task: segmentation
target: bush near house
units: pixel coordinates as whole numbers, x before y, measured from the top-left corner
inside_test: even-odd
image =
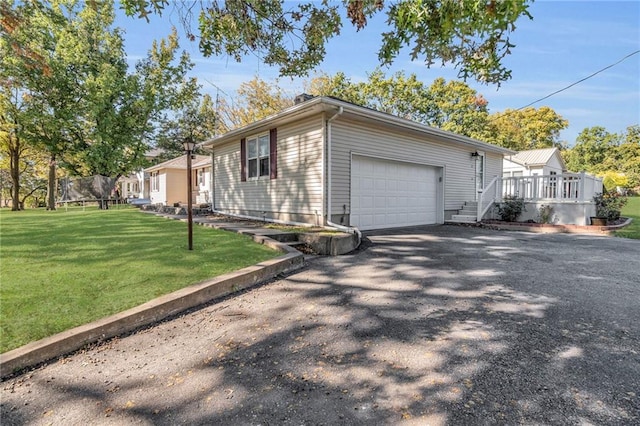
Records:
[[[619,219],[621,215],[621,211],[627,202],[627,198],[623,196],[616,191],[604,191],[603,193],[599,193],[594,196],[593,200],[596,206],[596,216],[600,218],[605,218],[609,221],[615,221]]]
[[[497,211],[499,216],[503,221],[510,222],[515,222],[522,213],[522,212],[526,211],[524,199],[516,196],[509,195],[504,197],[503,202],[497,206]]]

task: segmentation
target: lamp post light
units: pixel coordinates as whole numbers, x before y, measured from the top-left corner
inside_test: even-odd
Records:
[[[194,149],[196,144],[193,142],[191,137],[187,137],[183,142],[183,147],[185,151],[187,158],[187,205],[188,227],[188,250],[193,250],[193,235],[192,199],[192,153]]]

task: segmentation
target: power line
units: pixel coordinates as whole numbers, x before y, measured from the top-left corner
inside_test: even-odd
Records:
[[[524,106],[515,110],[517,111],[521,110],[532,105],[548,98],[566,90],[582,82],[587,80],[604,71],[615,66],[616,65],[624,61],[630,57],[636,54],[640,53],[640,50],[637,50],[627,55],[618,61],[603,68],[582,79],[579,80],[571,84],[548,95],[534,101]]]

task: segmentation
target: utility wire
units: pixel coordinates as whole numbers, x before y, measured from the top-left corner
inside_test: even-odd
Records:
[[[640,53],[640,50],[637,50],[627,55],[618,61],[599,70],[586,77],[575,82],[546,96],[545,96],[526,105],[515,110],[517,111],[521,110],[532,105],[548,98],[566,90],[584,81],[589,79],[602,72],[624,61],[630,57],[639,53]]]

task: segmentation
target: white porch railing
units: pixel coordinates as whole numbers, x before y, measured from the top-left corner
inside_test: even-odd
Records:
[[[491,181],[484,189],[478,191],[477,216],[477,221],[480,222],[482,218],[493,205],[496,202],[500,200],[500,178],[496,176]]]
[[[547,201],[551,202],[582,201],[591,201],[594,195],[603,191],[602,179],[583,173],[567,173],[552,175],[544,175],[513,177],[496,177],[479,193],[477,211],[477,220],[481,221],[483,217],[495,202],[500,202],[505,196],[513,196],[522,198],[526,201]]]
[[[590,201],[596,193],[602,192],[602,179],[583,173],[562,173],[564,174],[534,176],[512,177],[507,177],[501,178],[502,184],[502,197],[507,196],[514,196],[525,199],[525,201],[551,200],[562,201]]]

